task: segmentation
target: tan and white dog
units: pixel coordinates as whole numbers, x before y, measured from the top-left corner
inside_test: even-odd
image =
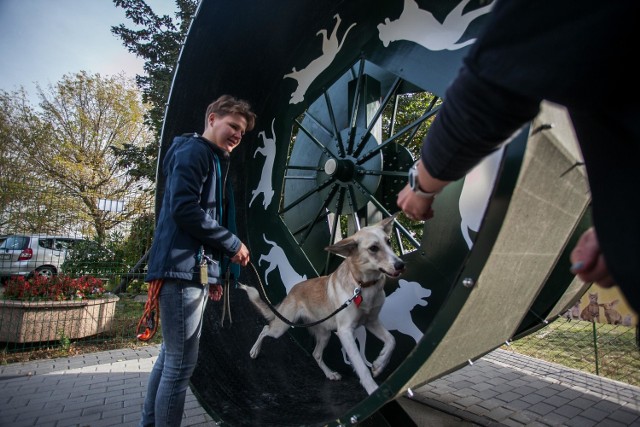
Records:
[[[379,314],[385,301],[384,285],[386,276],[397,278],[404,270],[405,264],[393,251],[389,241],[394,219],[393,215],[374,225],[363,228],[351,236],[325,249],[330,252],[346,258],[335,271],[329,275],[306,280],[295,285],[276,309],[283,317],[292,322],[300,321],[310,323],[326,318],[352,297],[359,287],[360,293],[347,307],[323,322],[308,328],[315,338],[314,358],[328,379],[341,380],[340,374],[330,369],[323,361],[323,352],[331,336],[331,332],[335,331],[362,385],[370,395],[378,386],[373,378],[382,372],[389,361],[395,346],[395,339],[379,320]],[[252,358],[258,357],[264,337],[279,338],[289,329],[289,325],[276,316],[263,301],[256,288],[240,285],[248,294],[250,300],[270,323],[263,328],[250,352]],[[354,329],[362,325],[385,344],[373,364],[370,372],[357,347],[354,337]]]

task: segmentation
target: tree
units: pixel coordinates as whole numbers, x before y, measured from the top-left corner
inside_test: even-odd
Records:
[[[81,225],[89,223],[98,239],[103,240],[109,231],[150,210],[152,203],[151,182],[130,176],[118,165],[116,152],[125,146],[142,147],[152,139],[152,133],[144,122],[145,106],[133,81],[126,79],[122,74],[110,77],[80,73],[66,75],[56,85],[49,85],[46,91],[38,86],[39,109],[32,107],[22,92],[0,93],[3,109],[0,114],[5,145],[19,166],[32,181],[24,192],[32,192],[28,197],[12,197],[14,203],[20,206],[19,210],[12,212],[13,228],[34,232],[58,232],[74,227],[87,234]],[[16,186],[26,183],[13,175],[7,180]],[[39,182],[46,183],[46,189],[42,192]]]
[[[143,147],[126,146],[118,153],[121,158],[121,166],[125,167],[134,175],[146,177],[151,180],[155,180],[155,171],[159,147],[159,141],[165,109],[181,47],[198,4],[198,0],[176,0],[177,11],[174,19],[167,15],[159,16],[142,0],[113,0],[115,6],[125,9],[127,18],[142,29],[128,29],[124,24],[112,27],[112,33],[119,37],[128,50],[145,60],[144,69],[146,75],[136,77],[136,81],[143,94],[143,101],[151,105],[146,117],[147,123],[155,130],[155,138],[151,144]]]

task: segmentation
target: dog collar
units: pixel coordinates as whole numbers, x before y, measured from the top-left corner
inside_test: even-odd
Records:
[[[380,280],[378,279],[367,282],[357,281],[358,285],[362,288],[366,288],[372,286],[378,282]]]

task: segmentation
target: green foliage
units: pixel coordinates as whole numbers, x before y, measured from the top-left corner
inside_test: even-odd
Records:
[[[122,247],[123,261],[129,266],[134,266],[145,254],[151,246],[153,236],[155,228],[155,216],[153,212],[148,212],[134,219],[131,225],[129,234],[127,238],[123,240]]]
[[[71,228],[81,229],[83,233],[103,239],[109,230],[151,208],[152,202],[151,182],[131,175],[119,166],[118,154],[127,146],[143,147],[149,144],[152,135],[143,120],[146,108],[134,83],[121,75],[106,77],[81,72],[67,75],[45,90],[38,86],[39,108],[33,107],[23,91],[9,92],[0,91],[0,136],[3,142],[0,157],[9,159],[11,175],[2,180],[3,185],[11,186],[11,199],[1,206],[0,217],[6,220],[8,228],[34,232],[57,232],[50,224],[56,215],[73,219],[74,224],[64,221]],[[126,209],[116,212],[100,208],[100,200],[126,201]],[[35,194],[38,182],[47,182],[47,188],[39,194]],[[10,216],[2,216],[3,212],[12,212]],[[92,230],[84,225],[91,224]]]
[[[122,250],[118,247],[117,240],[117,232],[115,237],[101,241],[82,241],[75,244],[73,248],[68,251],[64,262],[61,267],[62,271],[72,276],[89,275],[103,278],[107,278],[122,271],[123,267],[121,262],[122,256]]]
[[[145,60],[144,68],[145,74],[136,76],[136,81],[143,94],[143,101],[152,105],[146,116],[147,123],[155,130],[155,141],[143,147],[135,146],[124,146],[118,153],[121,160],[120,166],[125,167],[134,175],[147,177],[151,181],[155,180],[155,168],[159,147],[159,141],[165,109],[182,44],[198,4],[198,0],[176,0],[177,11],[174,19],[167,15],[158,16],[143,0],[113,0],[115,6],[125,9],[127,18],[140,29],[131,29],[122,24],[112,27],[112,33],[120,38],[127,49]]]
[[[68,353],[71,347],[71,339],[64,333],[64,329],[59,332],[60,338],[60,343],[61,349],[64,353]]]
[[[61,268],[65,273],[76,276],[89,274],[110,280],[108,286],[112,291],[129,272],[142,273],[146,263],[139,263],[151,246],[155,223],[153,213],[147,213],[134,219],[127,234],[120,231],[115,231],[111,233],[102,240],[84,241],[77,244],[69,251]],[[127,291],[138,293],[142,290],[144,284],[143,280],[131,280],[128,284]]]
[[[397,95],[397,109],[392,103],[387,107],[382,117],[382,121],[383,133],[387,138],[409,125],[413,124],[434,105],[441,103],[434,95],[428,92],[418,92]],[[415,158],[419,158],[422,141],[426,135],[433,119],[430,119],[416,126],[412,131],[408,132],[400,139],[397,142],[408,148]],[[394,127],[392,133],[392,124]]]

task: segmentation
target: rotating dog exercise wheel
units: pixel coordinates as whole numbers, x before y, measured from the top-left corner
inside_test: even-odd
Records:
[[[251,101],[260,119],[232,156],[239,234],[249,247],[260,277],[245,268],[240,281],[258,287],[261,281],[271,301],[277,303],[296,282],[332,271],[340,260],[330,257],[324,248],[352,232],[397,212],[396,195],[406,183],[406,172],[417,157],[421,141],[442,102],[441,98],[490,12],[491,5],[467,0],[324,1],[226,2],[203,0],[193,21],[178,64],[165,117],[160,156],[165,154],[174,135],[201,130],[207,104],[225,92]],[[395,398],[417,386],[452,371],[500,346],[507,339],[534,329],[561,310],[567,289],[578,287],[558,260],[566,256],[565,244],[580,231],[588,196],[580,169],[568,169],[576,158],[548,134],[532,126],[460,181],[449,186],[435,201],[436,218],[424,224],[398,216],[392,241],[408,266],[401,279],[388,282],[382,320],[398,341],[391,362],[378,379],[379,389],[368,397],[349,366],[335,337],[325,351],[326,364],[343,374],[342,381],[327,381],[311,355],[313,341],[306,331],[295,329],[278,340],[265,340],[260,357],[250,360],[249,351],[265,322],[240,290],[230,289],[230,317],[223,318],[222,303],[208,303],[198,365],[191,384],[202,405],[220,425],[255,426],[339,425],[387,421]],[[366,359],[372,361],[380,350],[380,342],[361,331],[358,342]],[[164,181],[159,173],[156,200],[162,199]]]

